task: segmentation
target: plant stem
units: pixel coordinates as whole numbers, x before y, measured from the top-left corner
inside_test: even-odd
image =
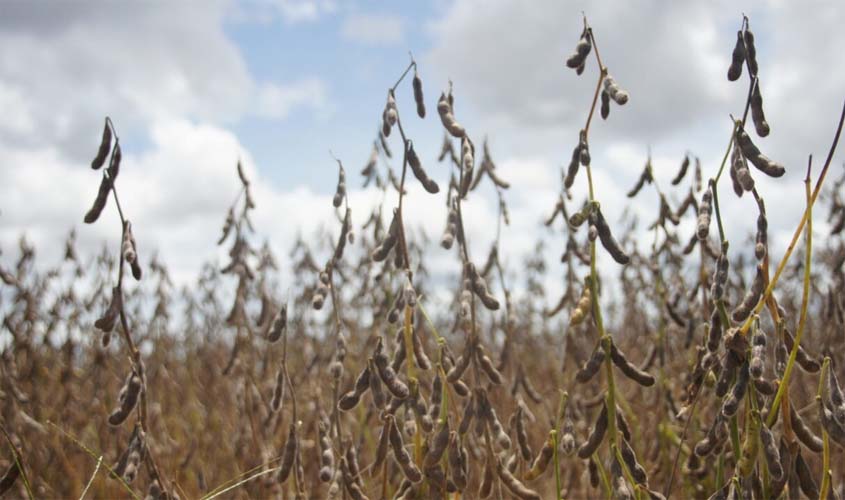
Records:
[[[807,173],[804,183],[807,206],[805,213],[807,223],[805,237],[805,255],[802,300],[798,326],[790,355],[785,369],[783,378],[780,383],[767,418],[767,425],[773,425],[777,417],[779,405],[789,381],[795,362],[805,328],[807,316],[811,279],[812,247],[812,201],[810,189],[810,172],[812,156],[810,156]]]
[[[779,264],[774,275],[764,293],[755,307],[752,313],[739,330],[742,335],[747,333],[754,315],[758,314],[772,293],[783,270],[797,243],[797,241],[808,219],[808,210],[815,202],[820,192],[831,162],[839,140],[845,120],[845,102],[843,106],[836,132],[827,157],[819,178],[816,183],[810,202],[804,212],[801,220],[784,255]]]
[[[612,488],[603,465],[596,454],[592,455],[591,459],[596,466],[599,474],[600,482],[605,492],[605,497],[609,499],[613,498]]]
[[[715,180],[711,180],[710,183],[711,187],[711,191],[713,198],[713,204],[717,222],[717,226],[719,231],[720,242],[723,243],[726,241],[720,211],[720,207],[718,199],[717,186]]]
[[[553,450],[553,461],[555,477],[556,491],[556,500],[562,500],[561,493],[561,482],[559,466],[558,448],[557,437],[557,432],[555,428],[550,431],[550,438],[552,442]]]

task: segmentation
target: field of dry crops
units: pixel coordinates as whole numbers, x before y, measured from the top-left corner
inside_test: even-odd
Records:
[[[338,177],[333,203],[338,223],[313,241],[297,240],[291,249],[293,283],[279,286],[277,261],[249,219],[255,204],[249,179],[237,164],[238,195],[225,215],[220,242],[231,258],[222,269],[208,264],[192,286],[175,289],[165,263],[150,258],[119,203],[120,144],[117,125],[107,118],[91,176],[100,183],[96,200],[78,213],[94,225],[104,210],[118,210],[122,225],[94,259],[77,255],[73,231],[67,239],[64,261],[51,269],[39,264],[26,239],[0,256],[2,330],[0,334],[0,494],[12,498],[349,498],[353,499],[566,498],[842,498],[845,473],[845,397],[841,348],[845,339],[844,175],[829,173],[845,113],[845,108],[826,157],[809,159],[805,170],[806,208],[784,255],[769,254],[765,193],[755,187],[754,176],[782,177],[786,167],[764,155],[769,128],[764,114],[753,33],[743,18],[726,76],[747,99],[745,109],[735,109],[721,165],[708,171],[689,153],[669,185],[658,185],[650,158],[628,196],[655,200],[650,244],[634,244],[635,227],[604,218],[602,186],[593,182],[590,153],[607,145],[590,143],[590,127],[613,126],[614,114],[625,113],[629,95],[612,75],[614,47],[599,53],[598,36],[585,20],[573,54],[557,70],[596,81],[594,94],[584,96],[586,121],[561,172],[561,193],[545,224],[557,233],[561,262],[545,262],[541,250],[509,270],[498,252],[501,226],[511,224],[506,205],[511,184],[498,173],[486,141],[478,144],[458,119],[460,82],[450,83],[434,103],[413,59],[389,89],[371,156],[358,178],[337,159]],[[486,255],[471,255],[462,209],[476,190],[489,190],[498,196],[499,219],[495,242]],[[403,221],[406,186],[420,182],[432,204],[445,202],[449,215],[438,247]],[[439,166],[423,165],[402,122],[422,119],[445,131]],[[434,252],[448,252],[462,270],[448,280],[449,307],[429,307],[435,285],[426,265]],[[379,188],[383,199],[362,227],[353,226],[347,190],[360,184]],[[737,196],[753,200],[754,212],[722,217],[718,198]],[[564,275],[563,296],[547,295],[543,282],[548,273]],[[395,96],[402,91],[414,96],[416,110],[399,110]],[[744,228],[754,239],[727,241],[728,226]],[[831,234],[813,232],[813,220],[827,219]],[[694,220],[692,235],[683,233],[681,220]]]

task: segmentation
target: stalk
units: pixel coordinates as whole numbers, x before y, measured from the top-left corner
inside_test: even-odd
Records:
[[[553,428],[550,432],[550,436],[552,441],[553,451],[553,461],[555,477],[556,491],[556,500],[562,500],[561,491],[561,482],[559,466],[558,448],[557,439],[557,430]]]
[[[785,370],[784,375],[772,404],[767,420],[767,425],[772,426],[777,416],[778,407],[789,381],[806,324],[811,278],[812,248],[812,209],[813,201],[810,190],[810,165],[808,165],[807,175],[804,181],[807,206],[805,212],[806,227],[805,240],[806,244],[803,283],[802,301],[798,327],[793,345]]]
[[[805,209],[800,222],[794,233],[791,241],[783,257],[779,263],[775,273],[760,300],[749,317],[741,327],[740,332],[743,335],[747,333],[750,327],[753,316],[759,313],[772,293],[779,278],[785,268],[786,263],[790,257],[797,243],[797,241],[809,217],[809,211],[819,195],[835,151],[839,140],[845,119],[845,102],[843,106],[836,132],[827,157],[819,178],[817,181],[807,208]]]

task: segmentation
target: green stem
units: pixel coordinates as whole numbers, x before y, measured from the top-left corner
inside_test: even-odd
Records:
[[[720,488],[724,482],[724,450],[719,455],[719,459],[717,463],[716,476],[716,488]]]
[[[613,491],[611,485],[604,467],[598,457],[596,453],[592,455],[591,459],[596,466],[599,476],[601,484],[605,493],[605,497],[609,499],[613,498]]]
[[[555,478],[556,490],[556,500],[562,500],[561,491],[561,483],[558,452],[557,433],[557,429],[552,429],[550,432],[550,437],[552,442],[553,450],[553,461]]]
[[[845,103],[844,103],[835,135],[818,180],[816,182],[810,202],[804,212],[801,220],[793,235],[792,239],[771,280],[768,286],[755,307],[752,313],[739,330],[741,334],[747,333],[751,323],[751,319],[754,314],[758,314],[772,293],[780,276],[785,268],[786,263],[790,257],[800,235],[800,234],[808,220],[808,211],[817,199],[820,192],[838,143],[845,120]]]
[[[720,207],[718,199],[717,189],[717,185],[714,179],[710,181],[714,207],[720,238],[720,242],[723,243],[726,241],[721,217],[720,212]]]
[[[569,395],[567,391],[560,390],[560,397],[557,415],[556,414],[555,429],[559,432],[561,432],[561,423],[565,417],[566,410],[567,408]]]
[[[802,337],[805,329],[810,289],[812,253],[812,206],[813,202],[810,191],[809,170],[805,183],[805,192],[807,204],[806,211],[806,227],[805,240],[806,244],[802,300],[798,326],[793,345],[785,370],[783,378],[779,386],[767,418],[767,425],[773,425],[777,417],[778,409],[785,390],[789,383],[790,377],[797,355]]]
[[[741,448],[739,436],[738,421],[736,414],[734,414],[730,420],[730,436],[733,450],[734,458],[735,462],[738,463],[739,458],[741,455]]]
[[[715,178],[715,181],[717,184],[722,174],[732,147],[736,133],[736,124],[732,130],[731,137],[724,155],[718,172]]]

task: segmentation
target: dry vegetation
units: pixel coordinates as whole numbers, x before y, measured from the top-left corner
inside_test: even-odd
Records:
[[[109,119],[92,169],[104,168],[96,201],[83,220],[94,224],[104,209],[117,208],[122,223],[112,243],[90,262],[77,256],[72,232],[61,264],[49,270],[35,264],[35,251],[22,238],[16,263],[7,253],[3,259],[0,407],[3,436],[0,491],[10,497],[259,498],[781,498],[839,498],[842,494],[845,399],[842,392],[843,288],[845,205],[840,197],[841,178],[822,190],[842,125],[821,168],[806,167],[806,209],[787,252],[778,261],[768,252],[765,204],[752,176],[782,177],[786,169],[761,153],[746,130],[749,113],[760,146],[768,134],[752,32],[745,18],[738,33],[728,80],[748,79],[747,104],[734,121],[722,164],[705,168],[687,155],[670,186],[658,186],[650,158],[630,196],[655,197],[659,208],[649,229],[655,240],[646,253],[633,244],[634,225],[619,228],[602,214],[601,186],[592,184],[590,126],[612,126],[612,114],[624,112],[629,96],[610,75],[586,20],[568,67],[597,79],[594,95],[584,97],[588,117],[562,176],[561,196],[545,226],[560,229],[564,296],[547,296],[542,282],[559,264],[547,266],[540,251],[526,259],[518,273],[508,272],[498,254],[501,226],[510,224],[505,197],[510,185],[498,175],[486,141],[478,148],[458,120],[451,81],[435,107],[446,133],[436,177],[448,170],[449,183],[441,188],[424,167],[401,120],[427,118],[423,88],[414,60],[390,89],[371,156],[361,175],[382,192],[382,202],[360,229],[352,226],[346,172],[340,160],[334,205],[339,225],[310,243],[297,241],[291,252],[293,283],[282,293],[272,252],[254,245],[251,185],[238,164],[239,192],[227,214],[219,244],[230,244],[230,261],[221,269],[207,265],[194,285],[176,291],[163,264],[140,253],[117,193],[121,146]],[[478,189],[493,189],[499,201],[499,227],[487,258],[471,255],[462,208]],[[445,198],[448,216],[439,249],[404,224],[403,202],[408,184],[419,181],[434,204]],[[432,283],[425,264],[430,253],[446,251],[459,260],[461,273],[451,278],[452,302],[441,310],[426,310]],[[745,196],[753,212],[721,217],[718,196]],[[813,245],[812,221],[826,216],[833,233]],[[413,93],[418,118],[397,109],[398,91]],[[754,233],[754,241],[726,241],[725,224]],[[597,253],[607,251],[615,264],[600,270]],[[679,230],[681,219],[695,219],[694,235]],[[598,299],[607,286],[619,288],[615,299]],[[391,158],[402,163],[398,175],[391,167]]]

